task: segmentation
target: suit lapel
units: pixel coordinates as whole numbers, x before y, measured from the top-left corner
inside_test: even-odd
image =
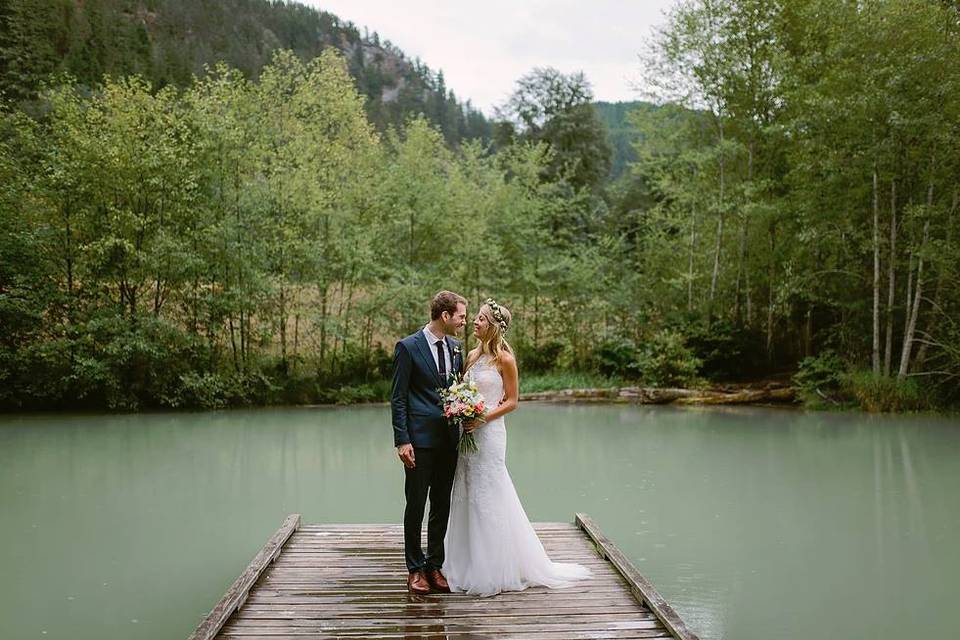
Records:
[[[422,330],[416,334],[415,341],[417,343],[421,356],[421,358],[429,371],[433,373],[434,380],[441,386],[443,386],[435,361],[430,351],[430,347]]]
[[[451,372],[456,372],[458,375],[461,374],[462,363],[460,360],[459,352],[455,350],[456,348],[453,339],[446,335],[445,342],[449,355],[451,366]]]

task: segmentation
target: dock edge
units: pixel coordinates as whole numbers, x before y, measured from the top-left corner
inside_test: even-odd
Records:
[[[688,629],[686,625],[676,612],[614,543],[604,535],[595,522],[587,514],[575,513],[575,524],[586,533],[596,547],[599,554],[613,565],[629,584],[634,596],[649,608],[677,640],[699,640],[698,636]]]
[[[241,607],[246,600],[250,590],[265,570],[281,553],[284,545],[301,524],[301,514],[291,514],[286,518],[281,526],[260,550],[242,573],[234,582],[223,597],[207,615],[187,640],[212,640],[234,612]]]

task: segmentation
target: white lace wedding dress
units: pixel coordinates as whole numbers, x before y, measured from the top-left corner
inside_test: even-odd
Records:
[[[578,580],[590,577],[589,569],[581,565],[552,562],[547,555],[520,502],[505,465],[506,433],[503,417],[485,424],[474,432],[478,448],[477,452],[459,454],[452,492],[449,520],[445,541],[445,561],[442,569],[452,591],[487,596],[506,591],[517,591],[539,585],[555,588],[571,586]],[[489,356],[484,355],[472,366],[467,375],[475,381],[488,406],[496,407],[504,392],[502,378]]]

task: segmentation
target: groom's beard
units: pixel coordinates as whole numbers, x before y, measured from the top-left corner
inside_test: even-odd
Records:
[[[445,325],[445,331],[446,335],[454,337],[458,336],[460,331],[460,327],[449,325]]]

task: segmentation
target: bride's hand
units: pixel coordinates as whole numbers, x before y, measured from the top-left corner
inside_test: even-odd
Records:
[[[469,433],[475,430],[481,426],[485,421],[481,418],[476,418],[465,422],[463,427],[464,432]]]

